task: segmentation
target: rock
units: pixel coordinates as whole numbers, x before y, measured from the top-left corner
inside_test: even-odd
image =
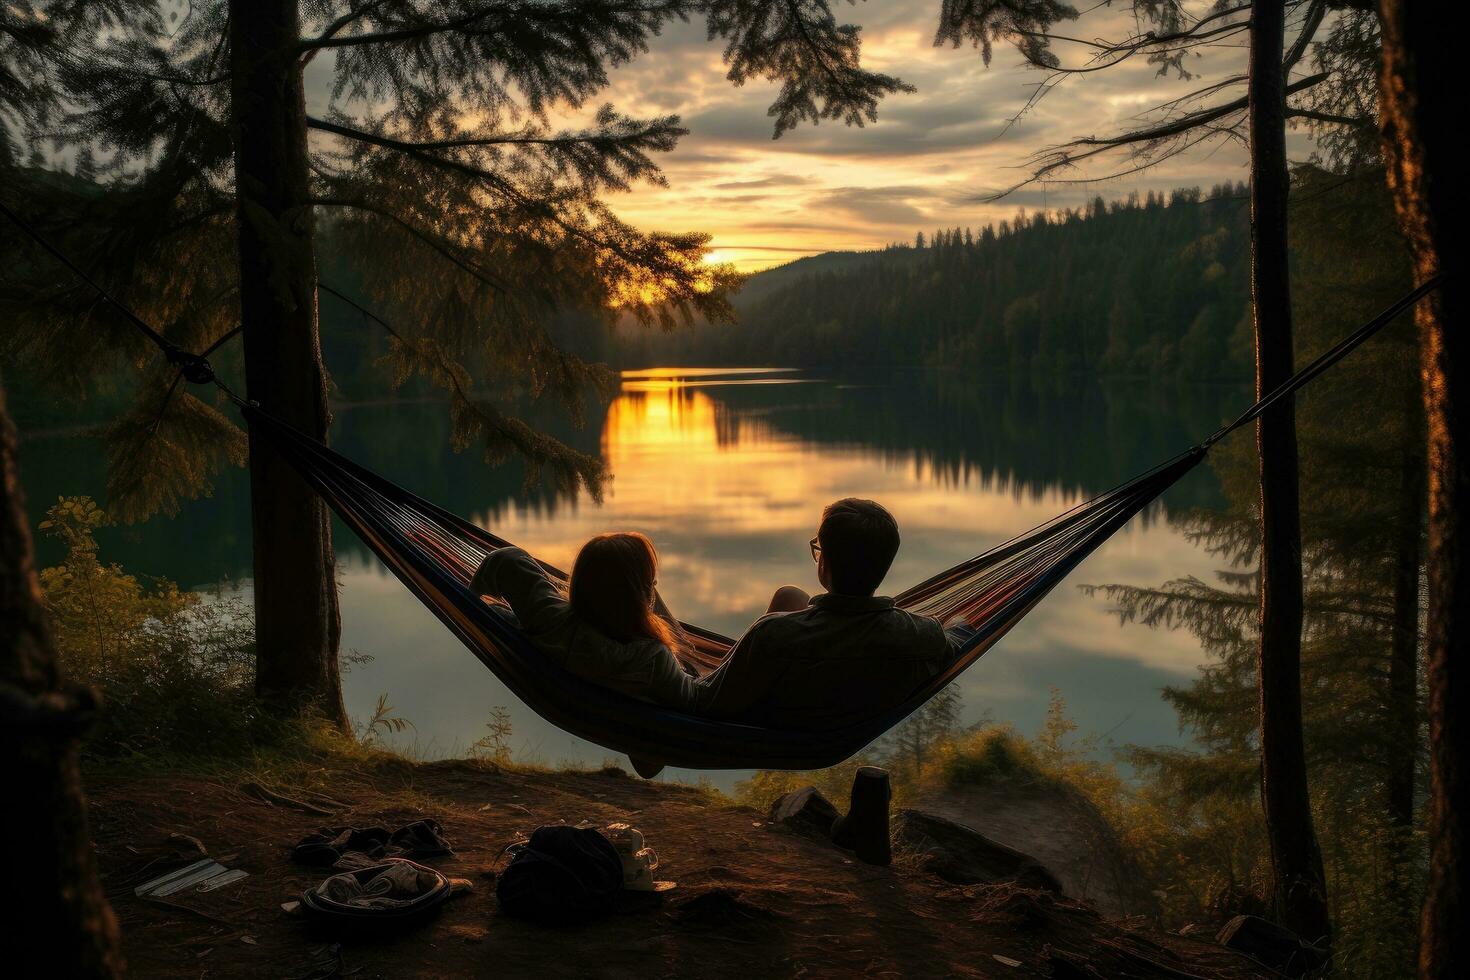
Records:
[[[803,835],[825,839],[829,836],[833,823],[839,816],[838,810],[813,786],[808,786],[780,797],[771,806],[768,819],[769,824],[783,826]]]
[[[1255,915],[1237,915],[1221,929],[1216,938],[1221,945],[1249,955],[1266,966],[1292,976],[1301,976],[1325,962],[1327,957],[1324,951],[1303,941],[1296,934],[1282,926]]]
[[[987,884],[1013,881],[1026,887],[1037,888],[1061,894],[1062,887],[1053,874],[1032,857],[989,838],[965,826],[919,810],[905,809],[898,813],[896,841],[901,848],[921,852],[924,869],[954,884]]]

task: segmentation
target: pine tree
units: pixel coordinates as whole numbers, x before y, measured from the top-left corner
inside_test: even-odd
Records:
[[[604,464],[532,429],[483,392],[554,398],[576,417],[586,393],[608,390],[610,373],[561,349],[545,330],[550,312],[572,307],[668,328],[695,317],[726,318],[733,271],[703,264],[706,236],[640,232],[617,219],[605,197],[661,177],[652,155],[669,150],[683,133],[675,117],[632,119],[604,105],[582,128],[553,129],[552,114],[583,110],[608,83],[607,69],[641,54],[662,23],[700,13],[724,47],[733,82],[763,77],[782,83],[772,110],[777,135],[805,120],[871,121],[882,96],[908,88],[899,80],[860,68],[858,30],[837,23],[825,1],[659,0],[644,4],[619,0],[499,0],[328,2],[216,0],[191,7],[178,27],[165,34],[160,13],[122,30],[70,34],[61,79],[72,106],[61,132],[70,142],[102,142],[135,167],[128,181],[100,202],[45,181],[31,190],[50,199],[31,216],[180,348],[201,352],[243,326],[245,394],[300,431],[324,441],[330,421],[317,324],[318,250],[324,234],[343,246],[382,322],[394,325],[386,362],[397,383],[420,377],[445,390],[458,450],[478,444],[491,462],[516,454],[557,487],[602,492]],[[112,427],[112,512],[137,517],[206,490],[216,468],[245,458],[242,434],[216,408],[189,394],[167,396],[174,378],[124,326],[30,253],[19,268],[34,274],[21,327],[8,341],[54,371],[56,381],[84,387],[120,354],[146,374],[136,409]],[[260,692],[276,700],[303,699],[344,725],[336,658],[338,628],[330,526],[324,506],[263,441],[250,439]],[[319,117],[306,114],[303,67],[327,50],[334,54],[332,103]]]
[[[96,183],[98,174],[94,153],[90,145],[83,145],[78,151],[73,173],[79,181],[84,181],[88,183]]]
[[[1414,336],[1403,322],[1373,340],[1303,392],[1300,410],[1303,492],[1304,616],[1303,685],[1317,695],[1303,701],[1305,760],[1312,774],[1312,808],[1321,822],[1334,919],[1341,932],[1342,974],[1353,976],[1402,976],[1413,956],[1412,931],[1424,865],[1412,788],[1425,754],[1418,720],[1423,707],[1414,677],[1421,603],[1418,583],[1424,535],[1421,486],[1426,459],[1416,392]],[[1238,807],[1258,802],[1258,737],[1252,708],[1257,697],[1260,507],[1246,447],[1222,443],[1213,456],[1229,505],[1224,509],[1170,515],[1183,531],[1229,565],[1214,583],[1185,578],[1153,588],[1111,588],[1125,619],[1190,629],[1210,658],[1197,681],[1164,692],[1202,751],[1138,750],[1132,755],[1152,792],[1175,810],[1177,833],[1215,840],[1214,855],[1225,853],[1225,840],[1257,840],[1258,810],[1241,826]],[[1380,174],[1371,171],[1352,181],[1312,166],[1295,173],[1292,238],[1298,278],[1296,320],[1305,355],[1312,356],[1336,341],[1345,323],[1361,320],[1404,293],[1410,273]],[[1239,863],[1229,875],[1205,849],[1183,877],[1250,880],[1249,868],[1265,861],[1264,847],[1234,853]],[[1251,896],[1236,894],[1235,905],[1217,911],[1248,911]],[[1371,387],[1378,396],[1366,402],[1361,393]]]
[[[1348,116],[1323,108],[1341,103],[1322,91],[1356,86],[1362,69],[1355,61],[1351,78],[1319,47],[1317,72],[1291,79],[1332,9],[1362,7],[1346,0],[1306,0],[1212,5],[1196,17],[1182,3],[1139,0],[1131,6],[1140,29],[1118,41],[1084,41],[1051,33],[1056,24],[1079,17],[1075,8],[1050,0],[1000,4],[945,0],[935,44],[974,44],[989,63],[995,41],[1009,41],[1045,76],[1019,114],[1024,114],[1068,75],[1098,71],[1142,55],[1164,75],[1192,78],[1184,59],[1202,49],[1246,41],[1250,60],[1246,70],[1156,107],[1157,119],[1115,135],[1084,138],[1038,152],[1021,187],[1122,151],[1129,163],[1109,176],[1135,173],[1209,141],[1232,136],[1245,139],[1250,151],[1252,218],[1252,315],[1255,328],[1258,391],[1270,390],[1291,374],[1293,361],[1290,290],[1286,248],[1288,180],[1284,130],[1294,118],[1324,129],[1361,131],[1372,124],[1372,113]],[[1300,720],[1301,570],[1295,421],[1289,398],[1257,420],[1258,456],[1263,513],[1261,620],[1259,659],[1262,778],[1275,871],[1277,911],[1287,925],[1303,935],[1325,939],[1330,935],[1324,878],[1309,809]],[[1087,60],[1065,65],[1053,48],[1081,44]],[[1288,23],[1294,38],[1286,44]]]
[[[955,685],[949,685],[924,704],[883,739],[885,757],[890,765],[901,766],[909,770],[911,778],[916,779],[922,776],[932,750],[958,730],[963,696]]]

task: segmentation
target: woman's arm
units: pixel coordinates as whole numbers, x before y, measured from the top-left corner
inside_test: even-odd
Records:
[[[491,552],[477,571],[471,584],[472,588],[481,594],[502,598],[510,605],[524,629],[533,634],[544,631],[554,625],[554,618],[568,610],[568,601],[556,584],[548,579],[541,567],[527,552],[517,547],[504,547]]]
[[[653,654],[652,671],[647,696],[657,703],[689,712],[695,708],[695,679],[684,670],[682,666],[669,650],[661,644],[657,644],[657,651]]]

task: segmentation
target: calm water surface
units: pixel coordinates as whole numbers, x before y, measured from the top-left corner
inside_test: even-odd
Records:
[[[332,437],[340,451],[566,568],[589,535],[616,528],[649,533],[662,552],[661,589],[679,616],[736,636],[762,611],[772,589],[786,582],[818,590],[807,544],[824,503],[849,494],[877,499],[897,515],[904,543],[884,590],[894,592],[1004,540],[1192,443],[1247,399],[1243,390],[978,384],[943,372],[905,371],[827,378],[771,369],[657,369],[624,373],[620,394],[563,439],[606,458],[615,477],[602,503],[525,488],[515,467],[489,468],[473,453],[451,454],[443,406],[421,402],[340,408]],[[1191,636],[1118,624],[1104,599],[1084,596],[1079,583],[1157,584],[1188,575],[1210,577],[1216,565],[1168,523],[1170,511],[1217,504],[1218,486],[1203,466],[1099,550],[961,681],[966,721],[989,717],[1031,732],[1041,723],[1051,687],[1059,688],[1083,734],[1105,735],[1112,744],[1174,744],[1182,741],[1174,714],[1159,698],[1161,686],[1190,680],[1203,658]],[[383,693],[414,729],[399,742],[426,756],[458,755],[480,736],[493,705],[509,707],[518,757],[549,763],[598,763],[614,754],[551,727],[509,694],[345,529],[338,528],[344,646],[372,656],[345,678],[349,712],[361,719]],[[201,586],[227,579],[249,592],[248,511],[244,474],[229,474],[211,498],[189,504],[178,517],[106,532],[103,555],[134,571]],[[101,489],[96,449],[83,441],[53,438],[26,442],[21,463],[34,501]],[[711,773],[714,783],[728,787],[740,773]]]

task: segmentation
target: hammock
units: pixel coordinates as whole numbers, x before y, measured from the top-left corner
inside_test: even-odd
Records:
[[[510,617],[470,589],[470,580],[487,554],[511,543],[413,494],[304,435],[250,403],[235,398],[252,430],[266,437],[381,560],[519,698],[555,726],[608,749],[686,769],[822,769],[847,759],[907,717],[972,665],[1103,542],[1204,459],[1211,446],[1324,372],[1439,283],[1437,278],[1425,282],[1339,342],[1202,443],[1004,543],[940,573],[895,597],[898,607],[951,624],[962,623],[973,630],[950,665],[900,703],[856,725],[829,731],[791,731],[706,718],[628,697],[585,680],[547,660]],[[680,623],[691,644],[683,660],[701,676],[719,665],[735,641],[690,623]],[[565,583],[566,573],[542,562],[548,576]]]
[[[521,700],[552,724],[589,741],[630,756],[691,769],[817,769],[844,761],[896,725],[977,661],[1089,554],[1201,461],[1211,446],[1314,379],[1441,283],[1442,275],[1430,277],[1193,448],[1017,537],[914,586],[895,598],[899,607],[952,624],[961,621],[973,631],[950,666],[898,704],[850,727],[825,731],[783,730],[706,718],[641,701],[588,682],[548,661],[510,618],[470,589],[470,579],[487,553],[510,543],[436,506],[347,459],[238,396],[216,378],[205,357],[179,349],[103,289],[0,202],[0,211],[129,319],[178,366],[180,379],[218,385],[238,406],[253,431],[265,437],[412,592]],[[680,624],[691,641],[684,661],[702,676],[715,668],[734,645],[732,639],[691,624]],[[566,573],[541,563],[551,578],[565,583]]]
[[[1199,446],[1138,478],[1078,506],[1023,535],[933,577],[895,597],[900,607],[949,622],[962,621],[974,630],[951,665],[900,703],[851,728],[820,732],[781,730],[701,717],[625,696],[580,678],[546,659],[509,616],[469,588],[472,575],[489,552],[511,543],[448,512],[360,466],[247,403],[241,409],[252,430],[266,438],[401,581],[521,700],[557,727],[609,749],[679,767],[695,769],[815,769],[835,765],[871,743],[955,679],[1001,638],[1086,556],[1201,460],[1206,450]],[[680,623],[691,644],[683,660],[701,676],[716,668],[735,641],[689,623]],[[541,563],[550,578],[565,582],[565,572]]]

